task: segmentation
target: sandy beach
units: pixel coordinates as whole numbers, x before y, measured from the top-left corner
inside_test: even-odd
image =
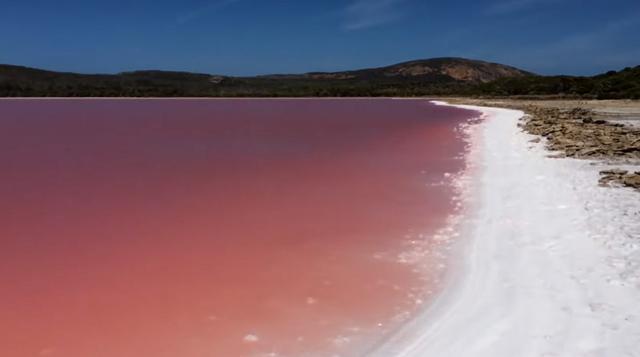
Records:
[[[381,347],[373,356],[472,356],[476,357],[525,356],[637,356],[640,342],[640,245],[640,203],[638,192],[628,188],[599,187],[596,183],[605,164],[597,161],[551,158],[544,141],[523,132],[517,125],[525,113],[515,110],[458,105],[463,108],[480,110],[485,120],[473,128],[471,156],[475,164],[458,183],[467,188],[465,198],[467,210],[462,229],[464,239],[457,243],[459,267],[452,268],[447,289],[431,307]]]

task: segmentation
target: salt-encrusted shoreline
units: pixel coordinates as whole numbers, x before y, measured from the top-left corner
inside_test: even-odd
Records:
[[[530,134],[539,135],[546,139],[547,148],[553,152],[554,157],[568,157],[609,163],[605,170],[601,171],[600,184],[607,186],[625,186],[640,189],[640,101],[618,100],[611,101],[547,100],[532,101],[512,99],[493,100],[452,98],[453,103],[507,108],[526,111],[527,119],[522,125],[524,130]]]
[[[468,207],[462,232],[464,236],[450,283],[441,296],[420,316],[410,323],[371,356],[472,357],[606,356],[637,356],[640,349],[640,217],[640,200],[637,192],[630,189],[610,189],[595,185],[602,167],[596,161],[550,158],[544,142],[533,143],[534,136],[524,133],[517,125],[524,112],[505,109],[459,106],[468,109],[482,110],[486,118],[473,135],[474,149],[470,154],[477,160],[472,179],[463,181],[470,185],[466,202]]]

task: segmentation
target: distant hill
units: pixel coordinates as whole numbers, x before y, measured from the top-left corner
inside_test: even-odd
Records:
[[[112,75],[108,74],[82,74],[48,71],[12,65],[0,65],[0,96],[10,96],[77,97],[81,96],[92,97],[100,97],[159,96],[163,97],[174,96],[192,96],[209,95],[218,77],[205,74],[182,72],[156,71],[145,71],[129,72]]]
[[[322,72],[288,75],[269,75],[253,77],[233,77],[183,72],[149,71],[128,72],[112,75],[88,75],[47,71],[19,66],[0,65],[0,96],[161,96],[311,96],[369,96],[390,95],[418,95],[428,92],[439,92],[471,84],[484,83],[500,78],[521,77],[532,74],[515,68],[498,64],[458,58],[440,58],[407,62],[386,67],[329,73]]]
[[[418,78],[424,81],[437,81],[488,82],[501,78],[521,77],[533,74],[507,65],[460,58],[435,58],[405,62],[385,67],[338,72],[312,72],[301,75],[277,76],[263,76],[268,78],[280,77],[307,79],[323,79],[338,80],[361,79],[373,80]]]
[[[0,96],[9,97],[215,97],[340,96],[409,96],[442,95],[506,96],[519,95],[572,95],[592,97],[632,97],[638,93],[638,68],[609,73],[594,77],[544,77],[505,65],[461,58],[437,58],[400,63],[385,67],[337,72],[316,72],[301,74],[267,75],[252,77],[236,77],[184,72],[154,71],[139,71],[114,74],[80,74],[48,71],[12,65],[0,65]]]

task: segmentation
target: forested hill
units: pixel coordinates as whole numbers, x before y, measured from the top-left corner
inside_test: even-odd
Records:
[[[407,62],[385,67],[338,72],[316,72],[301,74],[285,74],[248,77],[236,77],[184,72],[154,71],[139,71],[114,74],[84,74],[56,72],[11,65],[0,65],[0,96],[5,97],[265,97],[288,96],[294,97],[315,96],[404,96],[449,95],[498,96],[549,95],[578,96],[593,98],[640,98],[640,66],[592,77],[541,76],[512,67],[495,63],[457,58],[437,58]]]

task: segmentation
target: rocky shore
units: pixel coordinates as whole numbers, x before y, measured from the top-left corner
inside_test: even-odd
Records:
[[[625,186],[640,190],[640,124],[640,102],[627,101],[616,106],[615,100],[604,103],[577,101],[533,101],[505,100],[500,101],[463,99],[448,99],[448,101],[467,104],[505,107],[522,110],[527,114],[519,126],[528,133],[540,136],[540,140],[544,140],[548,149],[553,152],[552,157],[567,157],[593,160],[605,163],[613,168],[601,171],[600,185],[609,186]]]

